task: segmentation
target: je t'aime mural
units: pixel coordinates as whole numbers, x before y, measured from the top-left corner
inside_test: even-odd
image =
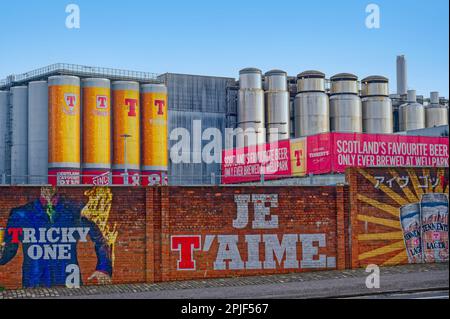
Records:
[[[83,283],[80,274],[77,250],[78,243],[92,242],[93,246],[93,253],[96,257],[96,264],[94,268],[86,271],[92,271],[88,280],[95,280],[99,283],[106,284],[111,282],[114,260],[114,246],[118,233],[114,225],[110,225],[108,220],[111,208],[112,194],[108,188],[93,188],[83,192],[87,199],[85,204],[70,200],[58,193],[56,188],[50,187],[41,187],[39,196],[23,205],[12,209],[6,222],[6,228],[0,229],[0,266],[9,264],[17,255],[21,245],[22,249],[22,287],[27,288],[59,286],[78,287]]]
[[[354,236],[353,255],[353,266],[363,266],[369,264],[392,265],[406,263],[423,263],[446,262],[449,258],[448,221],[449,192],[448,169],[358,169],[350,182],[350,186],[353,197],[352,204],[352,215]]]

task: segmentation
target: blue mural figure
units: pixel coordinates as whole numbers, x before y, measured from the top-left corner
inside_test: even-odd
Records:
[[[40,198],[23,206],[11,210],[5,231],[4,242],[0,248],[0,265],[5,265],[15,257],[19,248],[19,242],[22,243],[23,254],[22,277],[22,284],[24,288],[30,288],[60,286],[65,286],[68,273],[68,269],[73,269],[73,264],[79,268],[77,254],[77,245],[80,240],[89,238],[95,245],[95,251],[97,258],[97,264],[94,273],[90,276],[89,280],[97,279],[99,283],[105,284],[110,282],[112,274],[111,248],[107,243],[97,225],[81,215],[83,205],[66,200],[56,193],[56,188],[48,187],[42,187]]]

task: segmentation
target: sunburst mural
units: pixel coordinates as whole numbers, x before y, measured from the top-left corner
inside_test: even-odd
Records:
[[[373,263],[384,265],[425,262],[448,261],[448,169],[419,169],[358,169],[358,184],[355,194],[358,208],[354,216],[359,222],[359,227],[364,228],[363,232],[359,231],[356,238],[358,242],[357,256],[352,257],[357,259],[359,265],[365,265]]]

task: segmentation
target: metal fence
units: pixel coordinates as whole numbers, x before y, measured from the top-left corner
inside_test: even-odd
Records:
[[[126,175],[122,174],[122,179],[120,183],[113,183],[113,177],[111,172],[106,179],[96,175],[90,175],[82,174],[76,177],[79,182],[72,184],[59,184],[59,186],[137,186],[141,185],[145,178],[149,178],[148,182],[149,186],[213,186],[224,185],[221,181],[224,176],[213,173],[206,175],[199,174],[195,175],[184,175],[182,180],[179,175],[166,175],[167,178],[162,181],[158,181],[154,179],[150,179],[148,175],[141,175],[135,174]],[[333,186],[339,184],[346,184],[345,174],[328,174],[326,175],[312,175],[300,177],[277,175],[276,177],[268,175],[248,175],[244,177],[249,181],[235,184],[226,184],[226,186],[238,185],[239,186],[256,186],[260,185],[275,186]],[[5,186],[36,186],[49,185],[48,180],[52,178],[57,179],[58,175],[47,175],[43,176],[29,175],[23,176],[0,174],[0,185]],[[98,178],[99,183],[82,184],[83,178],[93,179]]]
[[[161,80],[158,79],[158,74],[153,73],[110,68],[85,66],[73,64],[57,63],[22,74],[8,76],[6,79],[0,80],[0,88],[12,86],[14,84],[32,81],[42,79],[52,75],[60,74],[63,75],[72,75],[84,77],[106,77],[112,80],[126,80],[142,82],[161,83]]]

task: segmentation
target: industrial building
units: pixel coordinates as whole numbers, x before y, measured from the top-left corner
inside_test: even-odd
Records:
[[[194,134],[207,128],[216,128],[222,132],[222,146],[229,137],[225,133],[225,128],[237,128],[254,130],[257,136],[252,142],[245,134],[233,136],[233,146],[242,147],[310,136],[329,132],[352,133],[448,136],[448,100],[431,91],[430,98],[416,96],[416,91],[408,89],[406,59],[400,55],[397,59],[397,93],[389,93],[389,79],[379,75],[368,76],[360,80],[356,74],[342,73],[327,77],[324,73],[315,70],[303,71],[294,77],[281,70],[271,70],[265,73],[254,67],[242,69],[237,80],[233,78],[168,73],[159,74],[64,64],[57,64],[20,75],[11,76],[0,82],[0,184],[45,184],[63,171],[64,177],[54,183],[95,184],[107,174],[112,173],[112,184],[136,184],[138,174],[146,177],[143,184],[200,185],[221,184],[221,163],[203,163],[200,150],[209,142]],[[180,129],[184,129],[192,135],[188,152],[189,162],[173,162],[168,155],[176,141]],[[330,184],[342,182],[342,175],[336,174],[270,181],[279,184]],[[52,103],[61,104],[73,95],[75,104],[82,105],[75,121],[65,119],[74,111],[70,106],[57,114],[52,113]],[[146,106],[155,104],[155,98],[167,100],[168,111],[162,125],[154,118],[158,113],[148,112]],[[113,105],[123,105],[127,99],[140,100],[140,108],[133,119]],[[95,96],[111,96],[112,111],[104,118]],[[75,91],[61,93],[61,87],[68,87]],[[79,172],[83,172],[82,180],[76,181]],[[98,133],[107,131],[107,139]],[[55,140],[52,131],[60,137]]]

